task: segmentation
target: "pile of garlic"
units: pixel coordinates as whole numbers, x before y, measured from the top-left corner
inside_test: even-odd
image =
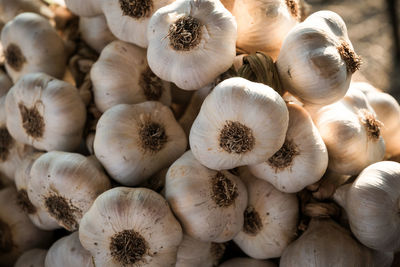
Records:
[[[400,106],[394,98],[369,84],[352,81],[352,74],[360,68],[361,60],[354,50],[344,22],[338,14],[330,11],[320,11],[307,16],[307,4],[302,0],[45,0],[0,0],[0,267],[153,266],[201,267],[222,266],[391,266],[400,250],[400,164],[394,161],[400,154]]]

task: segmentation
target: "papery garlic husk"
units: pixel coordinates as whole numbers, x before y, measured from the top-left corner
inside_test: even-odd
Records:
[[[45,230],[51,230],[59,228],[57,221],[49,215],[47,211],[34,206],[30,200],[28,196],[28,184],[31,178],[30,173],[33,164],[37,158],[38,158],[45,153],[40,152],[36,152],[25,156],[24,158],[18,166],[18,168],[15,173],[15,182],[16,188],[18,192],[18,203],[21,209],[26,212],[33,224],[40,229]]]
[[[101,267],[126,266],[174,266],[176,258],[178,247],[182,239],[182,229],[180,225],[169,208],[168,204],[163,197],[151,190],[143,188],[136,188],[118,187],[107,191],[99,196],[93,204],[89,211],[83,217],[79,230],[79,237],[83,247],[90,251],[94,259],[95,266]]]
[[[310,191],[313,191],[312,195],[315,199],[320,200],[331,199],[334,194],[335,193],[337,188],[338,188],[342,185],[348,180],[349,180],[351,176],[349,175],[344,175],[333,172],[328,170],[324,175],[317,183],[317,187],[313,190],[308,187],[306,188]],[[314,185],[310,185],[311,188]]]
[[[235,0],[232,12],[236,19],[238,28],[238,36],[236,44],[239,48],[244,50],[249,53],[254,53],[258,51],[262,51],[266,53],[275,60],[278,56],[283,41],[288,32],[299,22],[300,16],[299,4],[297,0]]]
[[[187,90],[196,90],[205,86],[214,81],[216,77],[231,67],[236,53],[235,45],[237,34],[237,27],[235,19],[229,11],[222,5],[220,1],[206,0],[177,0],[171,4],[157,10],[152,17],[149,23],[147,35],[149,43],[147,53],[147,58],[151,69],[157,76],[164,80],[174,82],[179,88]]]
[[[277,267],[277,265],[276,264],[269,261],[265,261],[249,258],[233,258],[219,265],[219,267],[244,267],[242,266],[251,267]]]
[[[0,190],[0,203],[2,203],[0,210],[0,233],[1,231],[0,240],[0,265],[8,267],[13,265],[20,255],[27,250],[34,248],[43,248],[50,244],[52,237],[52,232],[44,231],[37,228],[32,224],[25,212],[20,209],[18,205],[17,192],[14,187],[10,187]]]
[[[360,59],[355,53],[351,43],[347,35],[346,25],[339,15],[330,11],[320,11],[311,15],[303,22],[299,24],[289,32],[284,41],[278,58],[276,64],[283,87],[304,103],[318,105],[323,105],[330,104],[342,98],[348,89],[352,74],[360,67]]]
[[[399,201],[400,183],[399,179],[400,171],[400,163],[389,161],[383,161],[371,165],[364,169],[351,186],[347,186],[347,190],[340,190],[341,196],[335,195],[336,199],[346,210],[352,232],[360,242],[369,247],[377,250],[398,252],[400,248],[400,219],[398,215],[399,207]]]
[[[310,267],[331,266],[357,266],[361,267],[374,266],[372,254],[370,250],[359,243],[353,238],[349,232],[330,219],[324,220],[312,219],[306,231],[285,250],[280,260],[280,266],[285,267],[306,266]]]
[[[321,137],[310,116],[305,109],[298,105],[293,103],[288,103],[287,105],[289,112],[289,124],[284,144],[274,155],[260,164],[248,166],[251,173],[259,178],[267,181],[280,191],[288,193],[293,193],[301,191],[305,187],[318,181],[323,175],[328,165],[328,155],[326,147]]]
[[[109,179],[99,167],[89,159],[79,154],[65,152],[54,151],[43,154],[32,165],[30,173],[30,179],[28,182],[28,196],[33,205],[40,210],[45,210],[52,218],[56,220],[59,226],[71,231],[76,230],[83,215],[91,206],[97,196],[111,187]]]
[[[87,17],[91,17],[101,15],[102,11],[100,1],[94,0],[65,0],[65,3],[68,9],[73,13],[79,16]]]
[[[112,33],[120,40],[138,45],[143,48],[148,47],[147,30],[150,19],[155,12],[160,8],[174,2],[174,0],[121,0],[117,1],[113,0],[100,0],[102,9],[107,21],[107,23]]]
[[[193,155],[191,151],[188,151],[171,165],[167,173],[165,189],[165,195],[174,213],[181,223],[185,233],[193,238],[206,242],[216,242],[221,243],[230,240],[242,229],[243,223],[243,213],[247,204],[247,192],[245,186],[240,178],[227,171],[215,171],[207,168],[199,163]]]
[[[79,239],[79,232],[77,231],[69,235],[61,238],[54,243],[49,249],[45,258],[45,262],[44,267],[91,267],[95,267],[92,257],[91,253],[82,246]]]
[[[160,79],[152,72],[147,63],[146,54],[146,50],[122,41],[114,41],[103,50],[98,60],[93,66],[90,73],[93,86],[94,100],[98,109],[102,112],[118,104],[135,104],[147,101],[159,101],[168,106],[171,104],[170,83],[164,81]]]
[[[86,108],[75,87],[63,81],[54,78],[44,73],[32,73],[24,76],[11,88],[6,98],[6,107],[7,127],[12,137],[22,143],[31,145],[37,149],[49,151],[53,150],[72,151],[80,145],[84,126],[86,119]]]
[[[35,248],[27,251],[22,254],[18,259],[14,266],[15,267],[45,267],[45,260],[47,252],[47,250],[45,249],[39,249]]]
[[[246,185],[249,198],[246,210],[244,212],[244,224],[242,229],[233,239],[238,246],[249,256],[256,259],[266,259],[280,257],[287,246],[295,239],[299,215],[299,204],[295,194],[291,194],[283,193],[274,188],[271,184],[255,177],[244,167],[239,168],[240,177]]]
[[[367,166],[384,158],[385,150],[385,145],[381,133],[382,123],[378,120],[374,111],[368,103],[364,94],[357,90],[349,90],[345,97],[341,100],[333,104],[323,107],[316,112],[312,114],[314,122],[317,127],[328,150],[329,159],[328,168],[329,169],[340,174],[355,175],[359,173]]]
[[[100,54],[105,46],[115,40],[116,38],[109,30],[104,16],[102,15],[92,17],[80,17],[79,22],[79,30],[81,37],[90,47],[94,49]]]
[[[5,65],[7,71],[14,83],[22,76],[28,73],[39,72],[43,72],[60,79],[63,77],[66,67],[67,56],[63,41],[56,31],[45,18],[34,13],[22,13],[6,24],[1,33],[1,42],[3,47],[6,60]]]
[[[0,69],[0,97],[2,97],[7,94],[8,90],[13,86],[13,84],[10,78],[4,71]]]
[[[95,154],[106,170],[115,180],[122,184],[131,186],[140,184],[152,175],[162,169],[167,167],[185,152],[187,144],[184,132],[175,119],[170,109],[158,102],[152,101],[132,105],[121,104],[113,107],[105,112],[98,122],[94,143],[94,148]]]
[[[6,23],[11,20],[16,16],[21,13],[26,12],[31,12],[39,14],[48,19],[52,19],[55,16],[53,12],[43,1],[37,0],[0,0],[1,11],[0,12],[0,21]]]
[[[166,173],[167,175],[168,168],[164,168],[156,173],[156,174],[152,176],[148,179],[144,181],[144,182],[140,184],[140,187],[142,187],[150,189],[164,196],[163,191],[165,187]]]
[[[386,153],[385,158],[389,158],[396,155],[400,155],[400,142],[398,141],[400,138],[400,108],[399,104],[394,97],[389,94],[380,91],[371,85],[367,83],[359,82],[353,82],[350,84],[350,88],[358,89],[362,91],[366,96],[369,103],[372,107],[377,115],[377,119],[383,123],[381,130],[381,134],[385,142],[386,148]]]
[[[217,266],[220,259],[223,255],[225,251],[225,246],[223,243],[219,243],[205,242],[197,240],[189,236],[184,234],[183,239],[178,249],[177,256],[177,261],[175,267],[190,267],[194,266],[199,267],[210,267]]]
[[[284,101],[273,89],[263,84],[251,82],[242,78],[230,78],[217,85],[204,101],[198,115],[191,128],[189,139],[193,155],[206,167],[216,170],[229,169],[244,165],[261,163],[270,157],[281,148],[284,142],[289,120],[288,110]]]

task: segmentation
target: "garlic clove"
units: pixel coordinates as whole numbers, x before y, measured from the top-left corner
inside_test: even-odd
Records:
[[[25,252],[20,256],[14,266],[15,267],[28,267],[26,266],[33,267],[45,267],[44,261],[45,261],[47,250],[43,249],[39,249],[35,248],[37,249],[32,249]]]
[[[151,69],[157,76],[164,80],[173,82],[180,88],[187,90],[196,90],[203,87],[212,82],[219,75],[231,67],[235,54],[235,43],[237,35],[237,28],[235,19],[229,11],[224,8],[220,1],[206,0],[199,1],[193,0],[178,0],[158,10],[152,16],[148,26],[147,35],[149,43],[147,53],[147,58]]]
[[[109,30],[104,16],[102,15],[92,17],[80,17],[79,22],[79,31],[83,40],[91,47],[99,53],[102,51],[105,46],[115,40],[116,38]]]
[[[193,155],[206,167],[216,170],[229,169],[240,166],[260,163],[274,154],[283,145],[288,125],[289,116],[285,102],[273,89],[263,84],[251,82],[242,78],[230,78],[217,85],[204,101],[198,115],[191,128],[189,140]]]
[[[94,259],[95,266],[103,267],[124,266],[172,266],[175,264],[178,247],[182,239],[182,231],[181,227],[173,215],[166,201],[158,194],[151,190],[143,188],[137,188],[117,187],[105,192],[98,197],[89,210],[83,217],[79,230],[79,237],[83,247],[90,251]]]
[[[233,258],[219,265],[219,267],[240,267],[244,266],[249,267],[274,267],[278,266],[276,264],[269,261],[264,261],[255,259],[247,258]]]

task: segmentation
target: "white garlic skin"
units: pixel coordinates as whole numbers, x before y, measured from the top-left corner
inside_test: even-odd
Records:
[[[291,160],[290,165],[280,168],[275,167],[267,160],[259,164],[249,166],[250,172],[257,177],[267,181],[280,191],[288,193],[293,193],[301,191],[305,187],[318,181],[322,177],[326,170],[328,165],[328,155],[326,147],[318,130],[312,121],[310,116],[305,109],[298,105],[293,103],[288,103],[289,117],[289,124],[286,136],[286,140],[296,147],[293,148],[296,153]]]
[[[45,258],[44,267],[95,267],[93,262],[91,253],[82,246],[79,239],[79,233],[80,232],[76,231],[71,234],[67,236],[61,238],[54,243],[49,249]]]
[[[87,17],[91,17],[101,15],[102,13],[101,5],[100,5],[99,1],[93,0],[64,0],[67,7],[73,13],[79,16]]]
[[[219,265],[219,267],[242,267],[244,266],[249,267],[277,267],[277,265],[269,261],[265,261],[249,258],[233,258]]]
[[[138,104],[132,105],[121,104],[113,107],[105,112],[100,119],[97,125],[97,129],[94,142],[94,151],[96,156],[110,175],[117,181],[122,184],[131,186],[140,184],[158,171],[169,166],[175,160],[184,153],[187,145],[185,134],[182,129],[176,121],[170,109],[158,102],[153,101],[149,101]],[[164,129],[164,133],[161,137],[166,137],[160,147],[153,150],[145,143],[140,134],[140,129],[148,122],[155,123]]]
[[[226,171],[218,172],[207,168],[202,165],[196,160],[191,151],[188,151],[173,163],[167,172],[165,190],[165,195],[174,213],[181,223],[185,233],[193,238],[206,242],[214,242],[221,243],[232,239],[241,229],[243,225],[243,213],[247,204],[247,192],[245,186],[240,178]],[[231,184],[233,187],[226,187],[229,191],[222,194],[223,199],[218,199],[218,195],[213,190],[214,186],[218,188],[218,184],[212,181],[220,175],[227,179],[226,184]]]
[[[276,64],[283,87],[296,97],[303,103],[319,105],[325,105],[337,101],[343,97],[348,89],[351,78],[351,71],[348,69],[345,61],[341,56],[338,49],[344,41],[347,44],[350,50],[353,50],[352,44],[348,38],[346,26],[340,16],[333,12],[329,11],[319,11],[311,15],[303,22],[299,24],[290,31],[283,42]]]
[[[252,211],[249,213],[245,213],[245,223],[242,229],[233,239],[238,246],[249,256],[256,259],[266,259],[280,257],[285,249],[295,238],[299,215],[299,204],[295,194],[291,194],[283,193],[274,188],[270,183],[255,177],[243,166],[239,171],[240,176],[246,185],[249,198],[246,211]],[[260,221],[256,221],[258,229],[252,228],[254,223],[246,225],[246,220],[254,219],[257,215]],[[246,219],[246,214],[249,216]]]
[[[283,145],[288,125],[289,115],[285,102],[273,89],[263,84],[251,82],[242,78],[230,78],[217,85],[204,101],[200,111],[192,126],[189,138],[190,146],[194,155],[202,164],[211,169],[218,170],[229,169],[244,165],[260,163],[272,156]],[[221,132],[230,120],[232,122],[237,122],[249,128],[254,143],[246,152],[236,153],[234,150],[230,152],[220,146]]]
[[[11,88],[6,98],[7,127],[11,135],[19,142],[31,145],[37,149],[49,151],[54,150],[71,151],[77,148],[80,144],[84,126],[86,119],[86,108],[76,88],[68,83],[54,78],[44,73],[32,73],[24,76]],[[30,110],[35,109],[37,114],[41,117],[39,120],[44,124],[36,125],[38,124],[29,125],[29,117],[27,117],[25,123],[22,115],[23,109],[19,106],[21,105]],[[28,130],[23,126],[28,122]]]
[[[321,135],[328,150],[329,160],[327,168],[340,174],[355,175],[360,173],[367,166],[383,159],[385,154],[385,146],[383,138],[380,134],[380,130],[374,129],[370,136],[367,117],[375,124],[380,124],[376,120],[376,115],[363,93],[357,90],[349,90],[345,97],[341,100],[333,104],[320,108],[316,113],[312,113],[313,119]]]
[[[6,23],[11,20],[16,16],[21,13],[26,12],[31,12],[39,14],[48,19],[52,19],[55,16],[53,12],[46,4],[39,0],[0,0],[0,5],[2,8],[0,12],[0,21]]]
[[[48,250],[43,249],[39,249],[35,248],[27,251],[22,254],[18,259],[14,266],[15,267],[28,267],[26,266],[33,267],[45,267],[44,262],[46,257],[47,251]]]
[[[170,83],[163,81],[152,73],[152,82],[157,82],[157,88],[160,92],[153,92],[158,95],[151,95],[152,89],[147,87],[148,83],[144,78],[149,69],[146,57],[146,50],[131,44],[121,41],[114,41],[105,47],[98,60],[93,66],[90,73],[93,87],[94,100],[98,109],[102,112],[118,104],[135,104],[147,101],[159,101],[168,107],[171,103]],[[150,90],[146,94],[146,90]]]
[[[238,36],[236,44],[239,48],[249,53],[254,53],[258,51],[263,51],[275,60],[278,56],[283,41],[289,31],[298,23],[300,12],[297,1],[292,1],[297,12],[295,10],[291,11],[287,4],[288,1],[280,0],[235,0],[232,12],[236,19],[238,27]]]
[[[81,34],[81,38],[91,47],[99,53],[102,51],[105,46],[115,40],[116,38],[109,30],[104,16],[102,15],[92,17],[80,17],[79,22],[79,31]]]
[[[235,19],[229,11],[222,5],[220,1],[206,0],[178,0],[156,11],[149,22],[147,33],[149,43],[147,53],[147,57],[150,67],[157,76],[164,80],[174,82],[180,89],[191,90],[196,90],[201,88],[214,81],[216,77],[231,67],[236,53],[235,44],[237,36],[237,27]],[[169,32],[170,28],[177,20],[186,16],[190,16],[198,20],[201,26],[201,39],[197,45],[187,51],[175,50],[170,43]]]
[[[175,266],[178,247],[182,239],[182,228],[172,213],[165,199],[158,194],[151,190],[143,188],[137,188],[117,187],[105,192],[98,197],[89,210],[83,217],[79,230],[79,236],[82,246],[91,252],[94,258],[95,267],[117,267],[122,265],[112,257],[110,250],[110,241],[114,235],[126,230],[132,230],[139,234],[147,242],[148,250],[140,261],[134,264],[128,266]]]
[[[15,65],[6,60],[5,66],[8,73],[14,82],[15,82],[22,76],[28,73],[43,72],[60,79],[63,77],[66,67],[67,56],[63,41],[56,31],[45,18],[34,13],[22,13],[6,24],[1,33],[1,41],[7,60],[7,52],[11,44],[18,47],[24,58],[22,62]]]

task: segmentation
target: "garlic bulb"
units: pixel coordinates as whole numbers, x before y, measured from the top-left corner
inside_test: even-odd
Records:
[[[398,101],[390,95],[386,93],[380,91],[371,85],[367,83],[358,82],[354,82],[350,84],[350,88],[360,90],[366,95],[368,102],[372,107],[376,113],[377,119],[383,123],[381,130],[381,134],[385,142],[386,148],[386,158],[400,154],[400,142],[398,142],[400,135],[400,107]]]
[[[300,13],[298,0],[235,0],[232,12],[236,19],[238,30],[237,47],[249,53],[254,53],[258,51],[262,51],[266,53],[275,60],[278,56],[283,41],[288,32],[297,24],[300,18]]]
[[[247,192],[245,186],[240,178],[227,171],[216,171],[206,168],[198,162],[190,150],[188,151],[171,165],[167,173],[165,189],[165,195],[174,213],[181,223],[185,233],[193,238],[206,242],[216,242],[221,243],[232,239],[241,229],[243,225],[243,213],[247,204]]]
[[[249,198],[246,210],[244,212],[244,224],[242,229],[233,239],[238,246],[249,256],[256,259],[264,259],[280,257],[285,249],[296,237],[297,226],[299,215],[299,204],[296,195],[283,193],[277,190],[269,183],[255,177],[245,168],[240,168],[239,173],[241,178],[246,185]]]
[[[368,103],[364,94],[357,90],[350,90],[343,99],[333,104],[323,107],[316,112],[312,114],[315,123],[323,139],[328,150],[329,159],[328,168],[332,171],[342,174],[355,175],[359,173],[367,166],[383,159],[385,152],[385,145],[380,131],[382,124],[377,119],[374,111]]]
[[[329,266],[357,266],[370,267],[374,266],[372,255],[369,249],[363,246],[353,239],[349,232],[331,220],[322,220],[312,219],[307,230],[285,250],[280,260],[280,266],[285,267],[306,266],[310,267]]]
[[[94,150],[96,156],[110,175],[117,181],[122,184],[131,186],[139,184],[160,170],[167,167],[181,155],[185,151],[187,144],[184,132],[176,121],[170,109],[158,102],[152,101],[142,103],[133,105],[120,104],[111,108],[104,113],[98,122],[94,143]]]
[[[79,30],[81,37],[88,45],[94,49],[100,54],[105,46],[115,40],[116,38],[109,30],[104,16],[102,15],[92,17],[80,17],[79,22]]]
[[[85,106],[80,97],[77,89],[71,85],[63,81],[55,79],[43,73],[32,73],[24,76],[11,88],[6,98],[7,127],[12,137],[22,143],[31,145],[37,149],[49,151],[54,150],[72,151],[79,146],[86,118],[86,111]]]
[[[79,16],[88,17],[97,16],[102,14],[102,11],[100,1],[94,0],[83,0],[85,1],[79,0],[64,0],[67,7],[73,13]]]
[[[52,10],[40,0],[0,0],[0,21],[6,23],[11,20],[16,16],[21,13],[26,12],[31,12],[39,14],[48,19],[54,18],[54,14]]]
[[[32,249],[25,252],[20,256],[14,266],[15,267],[28,267],[26,266],[33,267],[45,267],[44,261],[45,261],[47,250],[43,249],[39,249],[35,248],[37,249]]]
[[[18,193],[18,204],[21,209],[26,212],[33,224],[40,229],[45,230],[51,230],[59,228],[57,221],[49,215],[47,211],[34,206],[30,200],[28,196],[28,184],[31,178],[30,173],[33,164],[37,158],[38,158],[45,153],[37,152],[25,156],[15,173],[15,182]]]
[[[305,187],[318,181],[323,175],[328,165],[328,155],[326,147],[318,130],[313,123],[311,118],[307,111],[297,104],[289,103],[287,105],[289,112],[289,124],[284,144],[274,155],[265,161],[259,164],[250,166],[249,169],[253,175],[270,183],[282,192],[293,193],[301,191]]]
[[[270,157],[282,147],[287,129],[289,117],[285,102],[273,89],[263,84],[251,82],[242,78],[230,78],[217,85],[204,101],[199,113],[191,128],[189,139],[193,154],[200,163],[213,170],[229,169],[244,165],[261,163]]]
[[[95,267],[90,252],[85,249],[81,244],[79,238],[79,232],[77,231],[56,241],[49,249],[45,258],[45,267],[83,267]]]
[[[17,191],[12,186],[4,189],[0,190],[0,203],[3,203],[0,207],[0,260],[1,266],[12,266],[21,254],[27,250],[34,248],[40,248],[45,247],[51,242],[52,236],[52,232],[49,232],[40,230],[33,225],[26,214],[18,207]]]
[[[40,210],[45,210],[52,218],[56,220],[59,226],[71,231],[76,230],[83,215],[90,207],[98,195],[111,187],[108,177],[89,159],[79,154],[73,153],[53,151],[44,154],[35,161],[31,168],[30,175],[30,179],[28,183],[28,196],[33,205]]]
[[[360,242],[369,247],[377,250],[386,251],[399,251],[400,247],[400,219],[398,215],[399,203],[400,182],[398,178],[400,174],[400,164],[392,161],[383,161],[371,165],[364,169],[351,186],[345,192],[345,197],[341,204],[346,210],[349,219],[351,230]]]
[[[177,256],[177,261],[175,267],[190,267],[194,266],[199,267],[210,267],[217,266],[220,259],[223,255],[225,251],[225,245],[218,243],[205,242],[197,240],[187,235],[183,235],[183,239],[178,249]]]
[[[5,65],[7,72],[15,83],[24,74],[36,72],[43,72],[48,74],[57,78],[62,78],[66,68],[66,63],[67,57],[63,41],[56,31],[45,18],[34,13],[22,13],[6,24],[1,33],[1,42],[3,46],[6,60]]]
[[[264,261],[248,258],[234,258],[227,261],[220,265],[218,266],[221,267],[244,267],[242,266],[251,267],[277,267],[277,265],[273,263],[268,261]]]
[[[134,104],[149,101],[159,101],[168,106],[171,104],[170,84],[158,78],[150,69],[147,63],[146,54],[146,50],[131,44],[120,41],[115,41],[104,48],[98,60],[93,66],[90,73],[93,86],[94,100],[98,109],[102,112],[118,104]]]
[[[83,247],[90,251],[94,259],[95,266],[101,267],[128,266],[174,266],[176,260],[177,250],[182,238],[182,230],[180,225],[173,215],[166,201],[158,194],[151,190],[143,188],[136,188],[118,187],[107,191],[99,196],[85,215],[82,220],[79,230],[79,237]]]
[[[339,100],[345,95],[350,83],[351,75],[360,67],[360,59],[355,53],[351,43],[347,35],[346,25],[339,15],[330,11],[320,11],[311,15],[303,22],[299,24],[290,31],[283,42],[279,56],[276,63],[283,87],[304,103],[319,105],[324,105],[332,103]]]
[[[147,32],[148,42],[147,58],[150,67],[157,76],[164,80],[173,82],[180,88],[187,90],[196,90],[203,87],[212,82],[219,75],[231,67],[236,53],[235,49],[235,45],[237,34],[237,27],[235,19],[229,11],[224,8],[220,1],[208,0],[177,0],[171,4],[157,10],[152,17],[149,23]]]

